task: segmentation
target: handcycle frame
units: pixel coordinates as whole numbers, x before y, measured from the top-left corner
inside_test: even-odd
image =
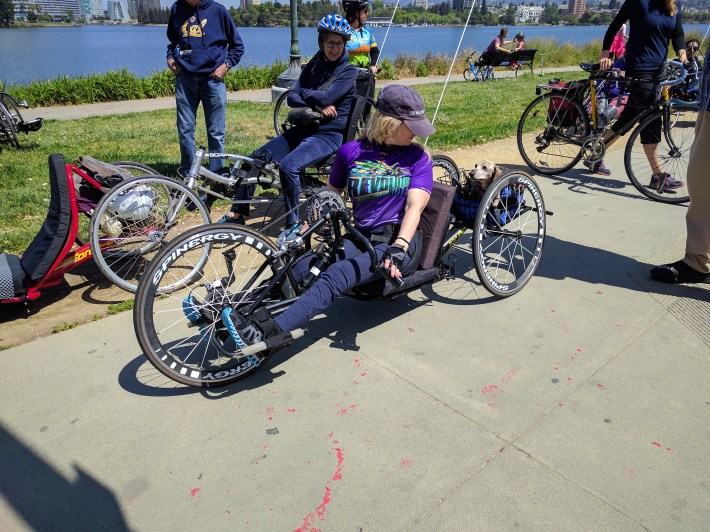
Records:
[[[38,299],[44,289],[59,285],[64,279],[65,274],[90,260],[93,254],[90,242],[73,249],[79,230],[79,213],[73,175],[78,175],[92,187],[103,193],[108,190],[76,164],[66,163],[61,155],[55,154],[50,156],[50,176],[51,194],[49,212],[41,230],[26,250],[47,248],[46,252],[38,253],[37,261],[47,263],[47,267],[34,278],[26,271],[34,265],[22,265],[26,277],[20,280],[15,275],[15,280],[21,281],[21,293],[0,300],[0,304],[17,303],[25,303]],[[103,246],[103,250],[111,247],[113,243],[108,240]],[[21,258],[12,258],[18,265]],[[15,257],[13,254],[4,257]]]
[[[377,267],[377,258],[371,243],[352,223],[348,209],[321,201],[329,192],[315,194],[308,205],[317,216],[298,240],[277,248],[268,237],[247,227],[224,224],[196,227],[176,237],[151,262],[139,284],[134,307],[134,325],[139,344],[152,364],[169,378],[188,385],[206,387],[226,384],[243,377],[260,367],[279,348],[304,334],[303,328],[285,332],[248,347],[235,345],[222,318],[225,309],[233,309],[243,316],[257,320],[278,314],[297,300],[337,256],[348,234],[369,257],[373,272]],[[434,219],[421,250],[425,253],[428,244],[436,253],[432,266],[418,269],[403,279],[402,286],[381,280],[357,288],[347,295],[369,299],[392,298],[454,275],[453,265],[446,262],[445,257],[460,237],[470,228],[473,232],[474,261],[482,284],[495,295],[504,297],[520,291],[534,274],[541,257],[546,229],[546,212],[540,191],[532,178],[523,172],[509,172],[499,177],[480,199],[474,222],[469,224],[450,212],[457,188],[436,182],[434,188],[437,204],[430,212]],[[530,253],[511,283],[497,282],[497,276],[506,261],[525,252]],[[293,266],[308,257],[308,273],[301,280],[294,277]],[[498,241],[500,252],[489,262],[483,262],[489,254],[493,241]],[[456,182],[458,169],[453,167],[446,177]],[[305,254],[306,248],[313,248],[313,253]],[[171,290],[161,290],[165,283]]]
[[[613,82],[634,83],[634,78],[622,77],[612,71],[601,71],[598,64],[582,63],[579,68],[589,73],[588,79],[570,83],[565,89],[548,83],[536,86],[536,97],[524,111],[518,124],[517,141],[519,150],[523,158],[532,169],[541,174],[553,175],[564,173],[573,167],[581,160],[590,165],[601,161],[606,153],[606,147],[602,139],[604,133],[611,123],[601,122],[598,107],[598,83]],[[626,169],[632,184],[643,194],[653,200],[671,203],[681,203],[688,200],[687,196],[673,195],[664,198],[662,189],[655,190],[642,183],[630,168],[630,155],[634,142],[642,129],[657,118],[662,120],[663,139],[667,144],[668,158],[673,159],[682,157],[681,149],[671,133],[675,123],[671,118],[672,113],[697,111],[697,104],[676,101],[670,98],[670,88],[684,82],[686,74],[684,65],[677,61],[667,61],[666,66],[676,70],[671,79],[659,81],[660,93],[654,104],[645,109],[617,133],[621,136],[636,128],[627,143],[625,158]],[[524,128],[527,119],[536,113],[536,106],[541,105],[541,109],[549,109],[544,130],[535,137],[534,142],[526,149]],[[579,146],[579,151],[570,151],[569,155],[562,156],[550,151],[549,158],[560,157],[565,161],[553,166],[533,160],[533,148],[540,153],[555,145]],[[572,117],[574,123],[569,126],[561,126],[566,118]],[[662,180],[658,186],[662,188]]]

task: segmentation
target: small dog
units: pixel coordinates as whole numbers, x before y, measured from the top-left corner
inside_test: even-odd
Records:
[[[493,181],[497,177],[502,173],[501,169],[491,160],[484,159],[476,164],[472,170],[468,174],[462,185],[463,191],[466,196],[482,197],[483,194]]]

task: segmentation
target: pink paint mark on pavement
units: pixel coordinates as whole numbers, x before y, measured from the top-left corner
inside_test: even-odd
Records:
[[[497,385],[489,385],[482,388],[482,394],[486,400],[489,408],[496,408],[497,404],[495,400],[503,394],[503,390],[499,389]]]
[[[360,359],[356,357],[354,360],[354,364],[358,367],[362,366],[361,365]]]
[[[289,408],[287,411],[290,413],[294,413],[297,411],[293,408]]]
[[[659,447],[661,447],[661,444],[658,442],[654,442],[656,441],[650,443],[653,445]]]
[[[501,382],[505,383],[509,381],[511,378],[517,374],[517,370],[514,369],[510,371],[502,377]]]
[[[190,493],[191,498],[192,497],[195,497],[201,490],[199,487],[197,488],[193,488]]]
[[[326,483],[322,502],[317,506],[315,510],[304,517],[302,526],[298,528],[293,532],[319,531],[320,529],[313,527],[313,522],[317,519],[324,522],[328,504],[332,501],[331,497],[332,489],[329,485],[334,481],[342,480],[342,471],[345,460],[343,452],[340,448],[333,448],[336,454],[337,460],[337,466],[335,472]]]
[[[553,313],[557,312],[556,311],[556,309],[554,308],[550,308],[549,311]]]
[[[408,459],[403,460],[400,462],[400,466],[404,468],[409,468],[411,467],[413,463],[413,459],[408,458]]]
[[[604,384],[598,383],[595,385],[600,388],[604,388],[605,386]]]
[[[363,377],[367,375],[367,371],[362,371],[364,372],[361,372],[360,376]]]

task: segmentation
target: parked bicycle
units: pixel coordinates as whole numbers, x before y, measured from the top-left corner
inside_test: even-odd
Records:
[[[473,50],[471,54],[467,57],[468,67],[463,72],[464,79],[468,81],[479,81],[483,82],[489,79],[493,70],[492,67],[485,66],[480,64],[480,60],[473,60],[477,50]]]
[[[231,224],[217,224],[194,228],[172,240],[150,263],[139,284],[134,307],[134,327],[141,349],[156,368],[171,379],[192,386],[207,387],[227,384],[249,375],[265,364],[278,349],[304,334],[303,328],[289,331],[242,349],[238,347],[223,320],[223,311],[229,307],[244,317],[275,316],[298,299],[337,256],[345,238],[353,239],[370,255],[373,271],[379,266],[371,243],[353,225],[343,199],[335,192],[328,190],[314,195],[306,204],[308,228],[295,242],[279,247],[261,233],[250,228]],[[460,237],[470,229],[475,268],[484,287],[496,296],[504,297],[517,293],[528,283],[540,262],[546,229],[546,213],[541,192],[532,178],[523,172],[509,172],[495,180],[480,199],[460,197],[461,189],[441,182],[458,183],[460,171],[450,158],[435,155],[434,162],[437,180],[419,226],[424,235],[418,269],[402,279],[402,285],[383,279],[357,288],[350,295],[360,298],[390,298],[455,275],[454,261],[447,255]],[[316,259],[304,278],[295,278],[294,268],[300,261]]]
[[[21,132],[27,133],[39,130],[42,126],[42,118],[25,121],[20,112],[20,108],[29,108],[26,100],[20,103],[7,93],[0,91],[0,141],[6,142],[18,149],[20,146],[17,134]]]
[[[538,85],[536,89],[537,96],[524,111],[518,124],[517,141],[521,155],[530,168],[542,174],[560,174],[569,170],[582,160],[591,165],[603,160],[606,150],[602,137],[609,124],[608,101],[601,105],[597,87],[597,81],[633,83],[633,79],[615,76],[612,71],[600,71],[598,65],[584,63],[579,66],[590,74],[588,80],[574,81],[561,86],[557,84]],[[670,98],[670,87],[684,82],[686,74],[683,64],[676,61],[668,61],[660,81],[661,89],[658,100],[618,133],[623,135],[637,125],[627,143],[624,155],[624,164],[629,179],[639,192],[653,200],[666,203],[680,203],[689,201],[687,188],[665,189],[662,180],[651,184],[652,169],[641,141],[641,133],[660,119],[662,124],[662,138],[658,148],[664,170],[682,181],[686,175],[690,149],[695,137],[694,128],[698,111],[698,104]]]

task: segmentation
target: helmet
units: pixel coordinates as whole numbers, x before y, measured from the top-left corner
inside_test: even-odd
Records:
[[[121,220],[136,222],[140,222],[151,216],[154,202],[155,194],[152,189],[144,185],[139,185],[123,193],[118,195],[110,201],[107,211]]]
[[[347,20],[339,15],[335,14],[330,14],[325,16],[319,21],[317,29],[319,33],[328,32],[342,36],[346,41],[350,39],[351,32],[351,28]]]
[[[341,4],[343,9],[346,13],[350,11],[358,11],[364,8],[369,7],[369,1],[365,0],[342,0]]]
[[[520,32],[516,34],[515,39],[518,40],[524,40],[525,38],[525,34],[522,32]]]

